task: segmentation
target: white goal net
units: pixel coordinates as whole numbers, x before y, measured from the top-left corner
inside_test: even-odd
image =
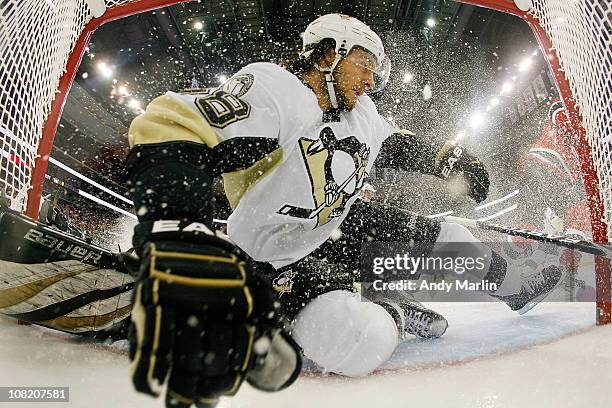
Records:
[[[0,0],[0,117],[1,155],[0,186],[11,201],[11,208],[24,212],[32,193],[32,177],[38,173],[34,170],[40,146],[46,144],[50,148],[63,104],[58,97],[60,92],[67,92],[76,72],[86,41],[75,48],[79,39],[84,40],[84,31],[88,22],[93,19],[93,11],[104,3],[108,13],[122,6],[129,6],[119,13],[132,14],[140,8],[160,7],[165,3],[160,1],[124,0]],[[171,4],[177,0],[165,2]]]
[[[533,12],[549,38],[559,59],[577,109],[582,118],[582,123],[590,149],[591,159],[598,177],[598,191],[603,202],[603,220],[607,227],[607,241],[612,243],[612,176],[612,1],[607,0],[601,1],[582,0],[578,1],[541,1],[534,1]],[[590,194],[598,193],[591,190]],[[554,50],[544,50],[550,53]]]

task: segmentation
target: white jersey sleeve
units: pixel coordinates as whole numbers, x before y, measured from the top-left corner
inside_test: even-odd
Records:
[[[282,89],[291,89],[291,84],[286,83],[292,79],[287,75],[278,75],[285,69],[270,63],[256,63],[247,65],[243,68],[217,89],[207,89],[191,94],[168,93],[174,97],[178,98],[202,115],[222,140],[244,137],[261,137],[278,139],[279,146],[286,146],[293,142],[289,137],[297,114],[293,108],[295,104],[291,102],[290,94],[283,94]]]

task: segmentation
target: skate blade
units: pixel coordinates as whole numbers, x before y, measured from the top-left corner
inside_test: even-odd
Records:
[[[551,290],[533,299],[521,308],[517,310],[518,315],[523,315],[530,311],[532,309],[538,304],[543,301],[546,297],[556,290],[557,288],[561,283],[564,277],[564,274],[562,274],[559,280]]]
[[[550,292],[547,293],[535,298],[529,302],[521,308],[517,310],[518,315],[523,315],[530,311],[532,309],[545,298],[547,297]]]

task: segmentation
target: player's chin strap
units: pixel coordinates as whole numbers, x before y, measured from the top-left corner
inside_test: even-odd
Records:
[[[342,58],[339,54],[336,54],[335,58],[333,62],[330,67],[322,67],[318,64],[315,64],[315,66],[318,70],[324,74],[325,78],[326,85],[329,97],[332,108],[324,113],[324,122],[339,121],[339,110],[335,87],[336,83],[333,72],[338,64]]]

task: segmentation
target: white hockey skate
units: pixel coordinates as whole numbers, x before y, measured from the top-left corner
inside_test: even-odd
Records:
[[[525,314],[546,298],[557,286],[561,282],[563,275],[561,269],[556,266],[550,266],[538,272],[528,275],[522,276],[522,284],[519,293],[501,296],[499,295],[492,295],[506,303],[512,311],[517,311],[520,315]]]
[[[440,314],[423,306],[420,302],[416,301],[412,293],[400,291],[390,291],[382,293],[370,293],[369,299],[385,308],[396,322],[402,339],[406,339],[408,336],[413,335],[420,338],[431,339],[441,337],[445,332],[448,326],[448,321]]]
[[[429,339],[441,337],[445,332],[448,326],[448,321],[441,315],[430,309],[426,308],[420,303],[416,301],[404,301],[398,305],[404,313],[404,331],[409,334],[414,335],[420,338],[425,338]]]

